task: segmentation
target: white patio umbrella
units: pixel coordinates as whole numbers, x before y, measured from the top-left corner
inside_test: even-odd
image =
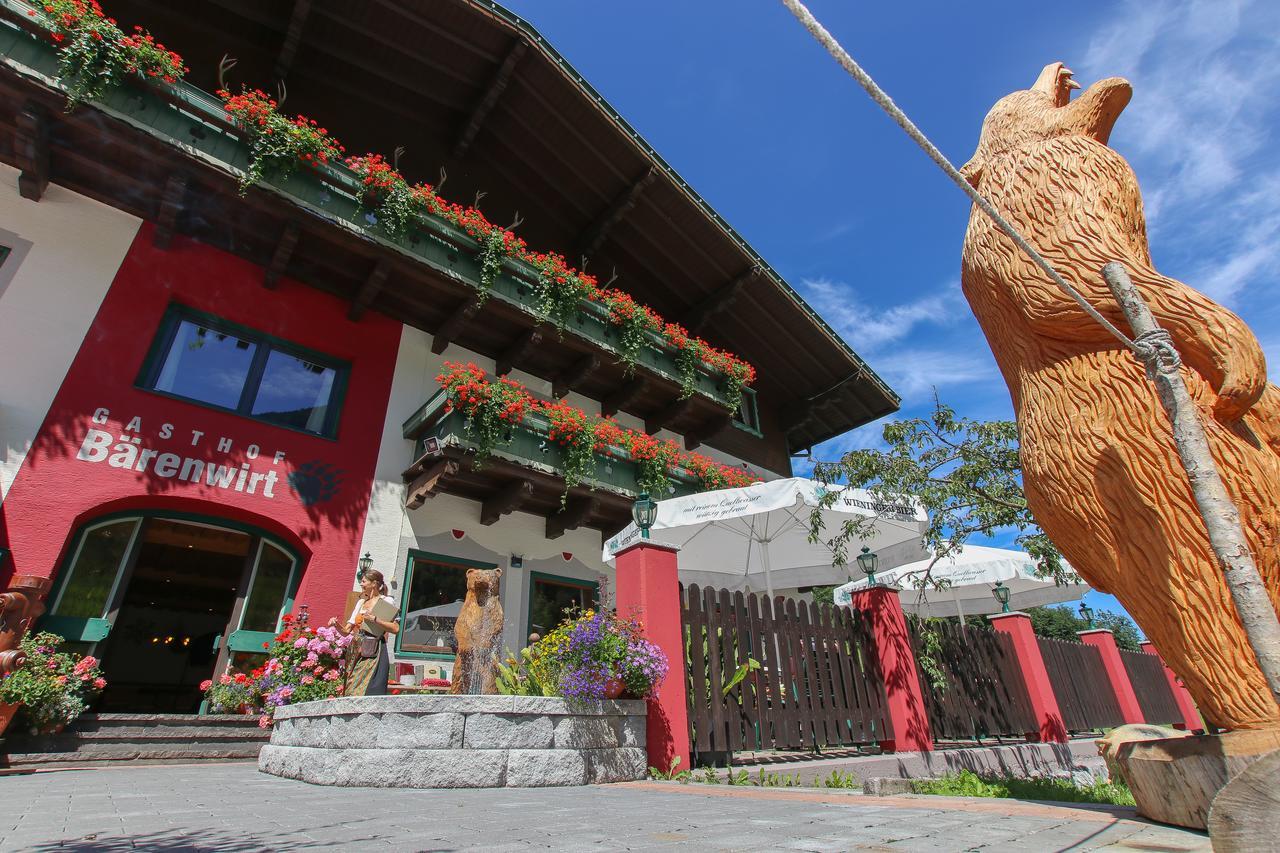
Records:
[[[1079,600],[1091,589],[1081,579],[1060,587],[1050,579],[1035,577],[1035,560],[1025,552],[966,544],[959,553],[937,561],[929,576],[931,580],[921,589],[919,583],[925,576],[932,558],[919,560],[876,573],[876,584],[897,587],[904,611],[925,617],[980,615],[996,613],[1003,609],[992,593],[998,580],[1010,591],[1009,609],[1014,610]],[[849,605],[851,592],[869,587],[869,579],[864,577],[838,587],[834,592],[835,604]],[[934,588],[933,582],[949,581],[949,586],[943,589]],[[1074,578],[1075,574],[1064,562],[1064,566]]]
[[[853,517],[874,518],[874,531],[867,537],[849,542],[850,567],[862,545],[880,553],[898,546],[918,552],[920,538],[928,518],[920,504],[909,500],[886,504],[864,490],[825,486],[809,479],[789,478],[659,501],[651,532],[655,540],[680,547],[679,570],[681,581],[736,590],[764,589],[771,599],[775,588],[839,584],[850,576],[848,568],[834,568],[832,551],[826,544],[808,542],[811,511],[829,491],[839,493],[832,507],[822,510],[827,538],[838,532],[845,521]],[[614,554],[642,538],[634,522],[606,542],[602,559],[611,562]]]

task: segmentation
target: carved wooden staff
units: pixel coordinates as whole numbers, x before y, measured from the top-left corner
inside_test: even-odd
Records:
[[[1280,704],[1280,624],[1243,532],[1238,509],[1228,495],[1210,451],[1200,415],[1188,391],[1179,369],[1181,360],[1168,331],[1160,326],[1122,265],[1114,261],[1103,267],[1102,273],[1135,335],[1133,351],[1155,386],[1157,395],[1171,422],[1174,441],[1214,551],[1241,621],[1273,696]]]

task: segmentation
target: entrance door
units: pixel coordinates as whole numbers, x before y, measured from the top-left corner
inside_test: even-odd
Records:
[[[135,517],[90,524],[80,535],[70,564],[62,573],[50,613],[39,627],[65,636],[100,657],[108,686],[96,707],[103,712],[194,713],[203,700],[198,685],[232,663],[248,668],[262,660],[262,645],[278,628],[281,614],[291,607],[298,566],[292,554],[263,536],[206,523],[158,517]]]
[[[108,683],[99,706],[100,712],[137,711],[188,713],[198,710],[201,698],[197,685],[212,676],[216,657],[215,642],[224,632],[235,605],[254,538],[246,533],[184,522],[150,518],[143,533],[136,560],[108,638],[100,646],[103,671]]]

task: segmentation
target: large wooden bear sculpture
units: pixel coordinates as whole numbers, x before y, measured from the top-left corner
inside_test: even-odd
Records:
[[[975,207],[963,247],[962,286],[1008,384],[1020,429],[1025,490],[1033,513],[1070,562],[1095,588],[1116,595],[1186,684],[1208,722],[1231,729],[1280,725],[1280,710],[1267,689],[1211,550],[1172,439],[1169,421],[1136,359],[1075,305]],[[1129,164],[1106,144],[1113,125],[1131,97],[1131,85],[1121,78],[1102,79],[1072,101],[1073,73],[1057,62],[1046,67],[1032,88],[1005,96],[986,116],[976,154],[961,172],[1097,307],[1122,329],[1129,329],[1099,272],[1111,259],[1123,263],[1161,324],[1170,331],[1183,358],[1182,372],[1205,420],[1213,453],[1230,494],[1239,507],[1249,543],[1275,606],[1280,607],[1280,391],[1267,383],[1264,356],[1254,335],[1237,316],[1188,286],[1159,274],[1151,265],[1139,186]]]
[[[457,645],[455,666],[452,675],[451,694],[497,694],[496,663],[499,657],[504,618],[499,592],[499,580],[502,574],[502,568],[492,570],[468,569],[466,573],[466,593],[454,630]]]

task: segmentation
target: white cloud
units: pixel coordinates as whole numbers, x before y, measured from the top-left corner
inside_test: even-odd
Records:
[[[948,402],[952,396],[945,392],[963,386],[995,383],[1001,392],[1005,392],[1005,386],[992,357],[983,344],[979,349],[959,345],[953,348],[933,348],[901,350],[878,360],[876,364],[878,371],[902,397],[904,409],[930,400],[936,388],[943,402]]]
[[[1276,134],[1280,131],[1280,103],[1274,95],[1280,84],[1280,63],[1273,61],[1280,48],[1280,5],[1270,0],[1126,0],[1092,39],[1082,61],[1072,66],[1083,85],[1106,76],[1122,75],[1134,84],[1134,99],[1117,125],[1110,143],[1131,162],[1143,187],[1156,267],[1247,314],[1252,298],[1271,298],[1264,289],[1280,270],[1280,254],[1271,249],[1280,233],[1280,168],[1274,156]]]
[[[967,307],[958,282],[953,282],[938,291],[909,302],[882,309],[871,308],[864,304],[850,285],[825,278],[801,280],[801,288],[805,297],[851,346],[863,353],[876,353],[885,345],[905,338],[921,325],[949,326],[967,316]]]

